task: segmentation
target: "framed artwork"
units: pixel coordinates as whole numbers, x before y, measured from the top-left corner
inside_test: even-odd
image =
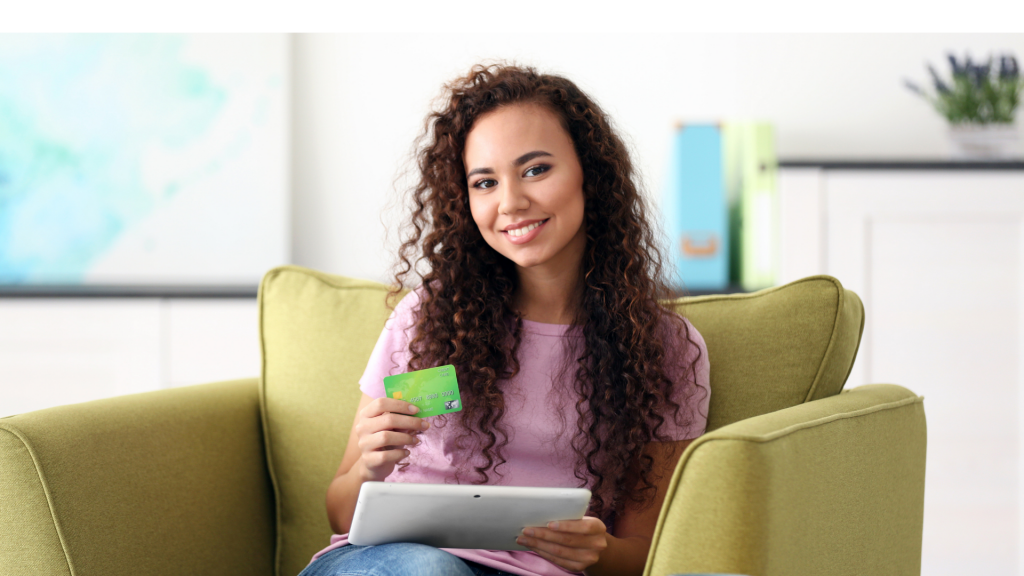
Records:
[[[63,286],[135,286],[180,285],[255,286],[266,269],[289,261],[289,38],[285,35],[58,34],[0,34],[0,287]]]

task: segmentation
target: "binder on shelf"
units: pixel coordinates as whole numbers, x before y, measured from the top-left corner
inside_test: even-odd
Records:
[[[670,243],[671,260],[675,269],[675,288],[691,290],[724,290],[729,282],[729,241],[728,210],[723,179],[723,148],[721,127],[711,124],[689,124],[679,126],[674,136],[670,161],[669,176],[664,202],[665,224]]]
[[[769,124],[757,122],[730,122],[723,126],[725,179],[729,207],[730,243],[730,280],[748,292],[772,286],[777,282],[779,263],[779,218],[776,159],[773,127]]]

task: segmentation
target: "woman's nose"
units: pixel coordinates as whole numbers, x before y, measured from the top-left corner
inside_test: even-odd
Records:
[[[499,212],[502,214],[511,214],[529,208],[530,204],[529,200],[523,192],[520,183],[514,182],[501,187],[501,200],[499,206]]]

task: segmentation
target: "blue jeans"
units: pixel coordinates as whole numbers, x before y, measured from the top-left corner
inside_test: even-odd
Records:
[[[509,573],[460,558],[440,549],[425,545],[409,543],[395,543],[373,546],[346,545],[330,551],[319,558],[301,572],[299,576],[503,576]]]

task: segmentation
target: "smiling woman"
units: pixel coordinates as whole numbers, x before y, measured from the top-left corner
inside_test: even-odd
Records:
[[[379,339],[359,384],[363,395],[344,456],[327,494],[327,514],[336,533],[329,547],[317,554],[303,575],[375,574],[382,565],[403,574],[507,574],[562,576],[568,571],[625,575],[642,573],[668,479],[683,448],[705,430],[709,397],[709,366],[704,341],[690,323],[658,303],[668,293],[658,252],[626,148],[596,104],[567,79],[516,66],[478,66],[448,86],[445,107],[431,114],[418,156],[421,180],[411,193],[414,205],[396,276],[395,298],[410,275],[419,274],[412,291],[398,302]],[[587,517],[526,528],[516,542],[530,550],[438,549],[415,544],[348,545],[347,535],[361,484],[367,481],[496,484],[519,486],[587,487],[593,495]],[[415,417],[416,406],[386,395],[382,381],[385,376],[448,364],[455,365],[464,410],[426,420]],[[425,273],[414,272],[420,260],[430,265]]]

